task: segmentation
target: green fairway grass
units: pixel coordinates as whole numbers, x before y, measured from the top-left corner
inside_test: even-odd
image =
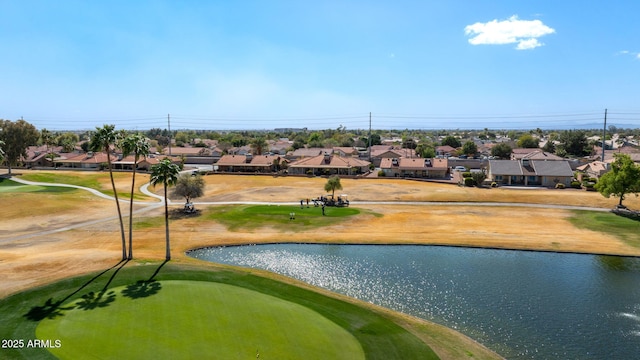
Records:
[[[21,178],[28,181],[50,183],[60,183],[81,186],[98,190],[102,190],[100,179],[105,176],[100,173],[94,173],[83,176],[76,176],[72,173],[58,172],[53,173],[43,172],[35,172],[33,173],[28,173],[21,175]]]
[[[60,340],[60,347],[50,351],[40,348],[0,349],[0,359],[50,359],[57,355],[63,358],[115,358],[119,359],[160,358],[215,358],[226,359],[243,358],[278,359],[288,358],[321,359],[349,358],[386,359],[438,359],[432,350],[414,335],[385,316],[368,309],[305,289],[248,273],[191,266],[158,263],[146,265],[130,263],[124,267],[120,264],[101,273],[68,279],[11,296],[0,301],[0,338],[5,339],[22,339],[26,342],[38,338],[56,345],[55,340]]]
[[[568,219],[574,226],[613,235],[630,245],[636,247],[640,247],[640,222],[635,220],[616,215],[609,212],[597,212],[578,210],[573,210],[574,215]]]
[[[77,191],[77,189],[66,187],[45,186],[29,185],[25,185],[8,179],[0,178],[0,193],[32,193],[36,192],[59,193],[63,193]]]
[[[345,330],[316,312],[300,305],[258,292],[224,284],[198,281],[157,281],[146,285],[151,291],[140,291],[138,286],[112,288],[104,297],[102,306],[95,305],[94,298],[77,300],[64,307],[73,309],[65,310],[63,316],[43,320],[35,331],[39,339],[60,339],[62,346],[51,351],[61,359],[81,359],[89,352],[97,357],[114,359],[135,358],[174,359],[185,358],[249,359],[258,356],[268,359],[364,359],[364,353],[357,339]]]
[[[241,206],[223,206],[211,207],[205,210],[204,219],[215,220],[225,225],[229,230],[234,231],[241,228],[244,230],[249,229],[254,229],[266,226],[274,226],[286,230],[296,231],[302,229],[318,228],[339,223],[348,217],[357,215],[361,213],[359,209],[348,207],[326,207],[324,217],[321,208],[312,206],[302,208],[296,205],[245,205]],[[293,213],[295,215],[293,221],[289,215]]]
[[[110,196],[114,195],[113,191],[109,185],[108,189],[104,184],[106,179],[108,179],[108,173],[96,172],[98,173],[89,173],[83,176],[75,176],[71,173],[59,172],[52,173],[44,172],[39,172],[35,173],[22,174],[21,178],[25,180],[34,182],[66,184],[80,186],[97,190],[106,195]],[[136,191],[134,194],[134,200],[148,200],[148,197]],[[130,197],[130,193],[126,191],[118,190],[118,196],[123,199],[127,199]],[[127,176],[131,174],[117,173],[113,175],[118,177]]]

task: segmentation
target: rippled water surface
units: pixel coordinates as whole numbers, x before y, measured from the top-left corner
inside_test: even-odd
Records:
[[[308,283],[445,325],[463,332],[510,359],[640,359],[640,259],[584,255],[424,246],[322,245],[298,244],[279,244],[201,249],[189,253],[192,257],[215,262],[264,269],[299,279]]]

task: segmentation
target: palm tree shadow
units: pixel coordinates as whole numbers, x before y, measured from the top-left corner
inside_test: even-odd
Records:
[[[116,297],[116,293],[113,291],[105,292],[107,291],[103,290],[96,293],[92,291],[82,296],[82,300],[81,300],[76,304],[77,308],[84,310],[93,310],[97,308],[101,308],[106,307],[114,301]]]
[[[102,299],[109,285],[113,280],[121,268],[125,266],[128,260],[121,260],[120,262],[96,275],[67,296],[55,302],[53,298],[49,298],[43,305],[32,307],[27,313],[23,315],[27,320],[38,322],[46,318],[53,319],[59,316],[63,316],[65,310],[70,310],[75,308],[75,306],[61,307],[65,302],[91,284],[95,282],[101,277],[108,272],[115,269],[112,275],[101,291],[97,293],[93,292],[83,295],[82,299],[77,306],[86,310],[93,308],[106,306],[115,300],[115,294],[111,295],[112,292],[106,293],[107,297]]]
[[[122,292],[123,296],[133,299],[145,298],[150,296],[155,295],[162,289],[161,283],[155,280],[156,275],[160,272],[161,268],[169,261],[165,260],[156,270],[149,279],[145,280],[140,280],[133,284],[128,285]]]
[[[63,300],[57,301],[54,302],[52,298],[48,298],[43,305],[39,306],[34,306],[24,315],[22,315],[31,321],[38,322],[46,318],[51,319],[64,315],[64,310],[70,310],[74,308],[74,306],[66,307],[61,307]]]

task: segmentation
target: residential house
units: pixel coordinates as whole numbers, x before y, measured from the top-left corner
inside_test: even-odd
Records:
[[[353,157],[342,157],[327,152],[320,155],[302,158],[289,164],[288,169],[289,174],[335,175],[357,175],[365,173],[369,171],[370,162]]]
[[[620,153],[627,154],[634,162],[640,164],[640,150],[633,146],[621,146],[614,150],[605,150],[605,162],[610,163],[614,161],[614,153]],[[602,160],[602,147],[594,147],[595,151],[595,155],[591,158],[595,160]]]
[[[573,172],[568,161],[564,160],[560,161],[551,161],[522,159],[523,160],[489,160],[489,167],[488,180],[499,184],[506,185],[538,186],[553,187],[559,182],[568,187],[573,179]]]
[[[327,148],[300,148],[295,150],[291,153],[286,155],[288,159],[293,161],[298,160],[303,158],[314,157],[327,153],[331,154],[334,150]]]
[[[441,145],[443,146],[438,146],[435,148],[436,154],[439,157],[449,157],[456,153],[456,149],[448,145]]]
[[[54,160],[59,167],[64,168],[92,170],[98,170],[102,169],[104,164],[108,164],[107,156],[109,156],[112,162],[117,161],[117,156],[111,154],[109,155],[103,152],[86,152],[88,153],[74,154],[66,154],[55,159]]]
[[[560,161],[565,159],[554,154],[546,152],[541,149],[527,148],[517,148],[512,150],[511,160],[520,160],[524,159],[537,160],[556,160]]]
[[[413,149],[403,148],[399,149],[392,147],[387,147],[381,146],[379,147],[372,147],[371,154],[371,160],[375,167],[380,167],[383,159],[400,158],[417,158],[417,155]]]
[[[594,161],[577,167],[579,179],[577,180],[582,181],[582,177],[585,175],[590,178],[594,178],[598,179],[605,173],[609,170],[609,163],[600,161]]]
[[[184,164],[205,165],[211,165],[220,158],[221,152],[218,150],[213,150],[207,147],[172,147],[171,152],[171,156],[176,156],[184,158]],[[168,155],[169,151],[165,149],[163,154]]]
[[[448,173],[448,160],[444,158],[436,158],[432,159],[426,158],[385,158],[381,160],[380,168],[387,177],[400,177],[423,178],[446,178]]]
[[[51,156],[47,156],[52,153],[55,159],[63,150],[63,146],[48,146],[42,145],[40,146],[31,146],[27,147],[26,152],[27,155],[26,158],[22,158],[22,162],[26,168],[47,167],[53,167],[53,164],[51,160]]]
[[[288,149],[292,147],[293,143],[293,141],[291,141],[286,138],[282,138],[275,141],[268,141],[268,145],[269,151],[271,154],[280,155],[286,155]]]
[[[151,155],[139,157],[136,169],[144,171],[150,171],[151,167],[152,166],[160,162],[160,158],[153,154],[149,154]],[[112,162],[113,168],[117,170],[123,170],[132,171],[135,161],[135,155],[129,155],[123,158]],[[164,155],[162,158],[166,158]],[[174,162],[176,160],[174,157]]]
[[[334,147],[333,149],[333,153],[338,155],[342,157],[357,157],[359,156],[359,152],[357,148],[353,147]]]
[[[251,145],[246,145],[239,147],[234,147],[227,150],[228,154],[237,155],[244,155],[251,154],[252,152],[252,150]]]
[[[281,163],[289,161],[280,156],[276,155],[256,155],[248,154],[246,155],[223,155],[216,164],[217,171],[224,172],[236,172],[259,173],[270,173],[278,170]]]

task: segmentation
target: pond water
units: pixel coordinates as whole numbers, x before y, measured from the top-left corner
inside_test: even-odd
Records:
[[[211,248],[194,250],[188,254],[196,258],[215,262],[269,270],[333,291],[442,324],[464,333],[509,359],[640,359],[640,259],[636,258],[428,246],[275,244],[267,245]]]

